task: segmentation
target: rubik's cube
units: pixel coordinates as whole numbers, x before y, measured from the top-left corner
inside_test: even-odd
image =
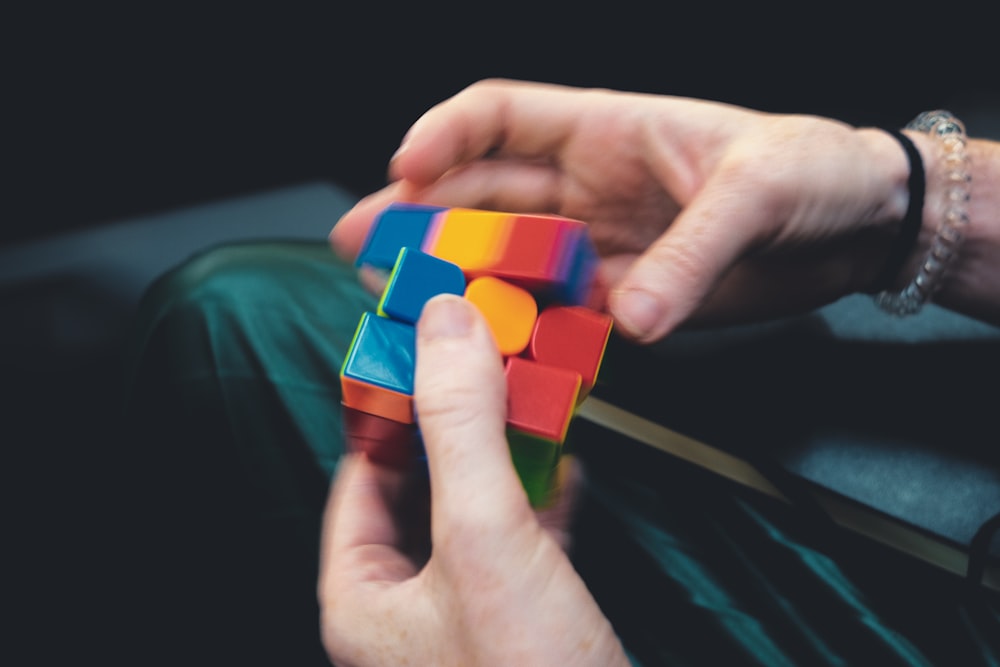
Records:
[[[552,493],[555,471],[574,413],[596,382],[612,326],[610,317],[586,306],[592,290],[597,256],[584,222],[560,216],[519,214],[394,202],[375,218],[357,259],[357,264],[388,271],[387,283],[375,312],[363,313],[340,372],[345,433],[349,445],[380,464],[407,468],[424,455],[413,406],[415,324],[426,301],[440,293],[457,294],[474,303],[485,317],[504,360],[508,394],[507,435],[515,467],[533,506],[545,505]]]

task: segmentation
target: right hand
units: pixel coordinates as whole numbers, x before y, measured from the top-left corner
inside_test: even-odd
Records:
[[[377,465],[355,453],[341,460],[325,512],[319,589],[324,647],[337,665],[564,665],[606,667],[629,664],[613,628],[564,551],[571,518],[571,503],[534,512],[512,462],[505,432],[507,398],[503,364],[485,319],[471,302],[453,295],[439,295],[428,301],[418,322],[414,397],[427,453],[430,488],[430,527],[414,520],[413,494],[406,495],[407,473]]]

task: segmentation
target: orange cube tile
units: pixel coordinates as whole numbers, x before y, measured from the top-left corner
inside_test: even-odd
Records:
[[[501,354],[507,356],[520,354],[527,346],[535,325],[538,309],[534,296],[526,290],[507,282],[491,276],[484,276],[471,280],[466,288],[465,298],[477,306],[487,320]]]
[[[341,375],[342,402],[352,408],[402,423],[415,423],[412,394],[407,394],[391,390],[381,386],[347,376]]]

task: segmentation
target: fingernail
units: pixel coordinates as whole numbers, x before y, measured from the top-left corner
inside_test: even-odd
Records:
[[[612,311],[619,323],[627,332],[636,337],[643,337],[655,326],[661,316],[661,306],[658,299],[647,291],[636,289],[629,289],[614,292],[613,297]]]
[[[389,163],[391,164],[395,162],[406,150],[408,146],[408,140],[404,136],[404,140],[402,142],[390,158]]]
[[[473,320],[472,305],[459,296],[447,295],[433,298],[426,303],[422,311],[418,326],[421,337],[427,340],[438,338],[457,338],[466,336],[472,330]]]
[[[401,140],[399,146],[390,159],[390,163],[394,161],[407,150],[415,130],[421,119],[419,117],[409,128]]]
[[[391,157],[388,163],[387,172],[388,182],[395,182],[401,179],[401,178],[398,172],[398,160],[404,153],[407,147],[405,140]]]

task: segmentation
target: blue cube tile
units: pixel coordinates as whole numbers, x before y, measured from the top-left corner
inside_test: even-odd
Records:
[[[378,306],[379,314],[409,323],[416,323],[426,301],[438,294],[448,293],[460,296],[464,294],[466,285],[465,276],[458,265],[412,248],[403,248],[399,253],[398,259],[390,276]]]
[[[371,312],[366,312],[362,316],[341,371],[345,376],[403,394],[412,395],[415,364],[415,327],[410,324],[379,316]]]
[[[364,265],[388,270],[394,266],[401,248],[408,247],[419,249],[435,216],[446,209],[442,207],[402,203],[393,203],[386,207],[374,220],[357,258],[356,266]]]

